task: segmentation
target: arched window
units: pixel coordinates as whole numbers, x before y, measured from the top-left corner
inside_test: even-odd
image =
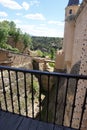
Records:
[[[69,12],[69,14],[72,14],[72,9],[70,9]]]

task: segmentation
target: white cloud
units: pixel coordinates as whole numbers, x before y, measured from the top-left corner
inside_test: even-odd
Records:
[[[45,26],[39,26],[37,27],[36,27],[34,31],[35,31],[35,34],[39,36],[39,35],[42,36],[56,37],[62,37],[63,36],[63,32],[59,30],[57,29],[59,28],[53,28]]]
[[[55,21],[51,20],[52,21],[48,21],[48,24],[54,24],[58,26],[64,26],[64,22],[59,21]]]
[[[42,36],[55,37],[63,37],[63,30],[58,30],[58,28],[50,28],[45,25],[38,25],[40,26],[34,25],[20,25],[19,23],[18,27],[21,28],[22,31],[30,34],[31,35],[38,36]]]
[[[3,22],[4,20],[9,21],[9,19],[5,18],[0,18],[0,22]]]
[[[21,20],[17,19],[13,20],[11,21],[13,21],[17,24],[21,24],[23,22]]]
[[[9,15],[5,12],[0,11],[2,12],[0,12],[0,17],[7,17]]]
[[[30,5],[33,6],[34,5],[39,6],[40,2],[37,0],[32,0],[34,1],[30,1]]]
[[[16,13],[17,16],[21,16],[23,14],[19,13]]]
[[[45,20],[45,18],[42,14],[38,13],[34,14],[29,14],[25,15],[26,18],[34,20]]]
[[[22,8],[16,1],[12,0],[0,0],[0,3],[5,7],[12,9],[22,9]]]
[[[29,5],[27,2],[23,2],[22,5],[25,10],[28,10],[30,6]]]

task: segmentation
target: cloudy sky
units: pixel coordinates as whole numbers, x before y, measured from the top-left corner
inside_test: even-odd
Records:
[[[0,0],[0,21],[6,20],[13,21],[16,23],[17,27],[21,28],[22,31],[25,32],[29,33],[30,35],[41,36],[59,37],[63,37],[64,31],[64,25],[65,9],[66,5],[67,7],[68,1],[69,0],[62,0],[64,1],[56,0]],[[83,0],[79,0],[81,1]]]

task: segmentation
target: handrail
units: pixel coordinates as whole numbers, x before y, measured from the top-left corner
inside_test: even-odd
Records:
[[[43,71],[37,70],[31,70],[22,68],[18,68],[6,66],[1,66],[0,64],[0,70],[8,70],[13,71],[26,73],[37,74],[45,75],[56,76],[62,77],[73,78],[83,79],[87,80],[87,75],[83,75],[73,74],[64,73],[54,72]]]
[[[79,83],[78,85],[79,80],[87,80],[87,75],[68,74],[64,73],[42,71],[36,70],[30,70],[23,68],[18,68],[6,66],[0,66],[0,105],[1,109],[22,115],[24,115],[27,117],[31,117],[34,119],[36,118],[43,121],[50,122],[54,124],[58,124],[63,126],[67,126],[71,128],[75,127],[73,126],[73,122],[74,112],[76,106],[75,101],[76,103],[76,98],[78,87],[79,89]],[[84,101],[82,105],[81,112],[80,120],[79,123],[79,127],[76,127],[80,130],[82,126],[83,119],[85,110],[86,108],[87,91],[86,89],[86,93],[84,95]],[[66,122],[66,115],[67,107],[69,102],[68,101],[69,89],[71,89],[71,83],[70,85],[71,80],[74,84],[73,87],[73,91],[71,96],[73,97],[71,101],[70,100],[70,105],[68,109],[69,115],[70,116],[69,118],[68,125]],[[60,120],[58,119],[58,123],[57,121],[57,117],[58,118],[60,118]],[[46,89],[43,88],[44,84]],[[63,95],[61,97],[61,91]],[[61,117],[60,116],[60,110],[61,112]],[[54,113],[50,113],[51,111]],[[50,114],[51,114],[53,115],[51,116]],[[64,81],[64,85],[63,83]],[[38,82],[38,86],[37,84]]]

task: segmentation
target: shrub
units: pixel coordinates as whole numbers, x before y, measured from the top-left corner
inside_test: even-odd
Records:
[[[55,63],[51,63],[50,61],[49,66],[54,68],[55,67]]]
[[[43,57],[41,56],[43,56],[43,52],[39,50],[37,50],[37,56]]]
[[[19,50],[16,48],[12,48],[12,46],[5,43],[0,43],[0,48],[6,49],[12,51],[17,52],[15,53],[19,53]]]

